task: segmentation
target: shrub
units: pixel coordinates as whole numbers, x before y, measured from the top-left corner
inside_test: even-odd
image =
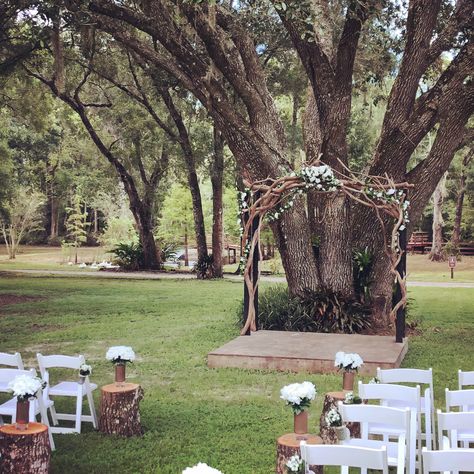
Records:
[[[363,302],[370,302],[370,286],[372,282],[370,275],[372,270],[373,256],[366,246],[364,250],[354,250],[353,255],[353,277],[355,290],[359,300]]]
[[[212,254],[202,258],[200,258],[198,262],[194,265],[193,270],[197,275],[197,279],[203,279],[212,278],[213,274],[213,270],[212,268],[213,262],[213,258]]]
[[[260,293],[259,302],[258,329],[291,331],[310,332],[358,333],[370,327],[370,307],[362,304],[356,300],[344,298],[337,294],[323,291],[317,292],[307,289],[302,297],[291,297],[286,286],[276,285]],[[242,304],[239,315],[242,323]]]
[[[137,270],[143,267],[144,263],[143,256],[143,249],[139,243],[126,243],[122,242],[112,249],[111,253],[115,255],[115,260],[118,265],[123,268],[129,270]]]
[[[162,262],[173,261],[177,259],[178,254],[177,249],[178,251],[178,247],[177,244],[173,243],[162,242],[160,243],[161,249],[161,258]]]

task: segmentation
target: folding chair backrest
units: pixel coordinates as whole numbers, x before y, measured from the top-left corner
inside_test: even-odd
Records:
[[[34,369],[24,370],[18,369],[0,368],[0,383],[8,383],[14,379],[18,376],[23,375],[27,375],[33,377],[37,376],[36,375],[36,370]]]
[[[446,401],[446,412],[452,412],[451,407],[459,407],[461,412],[462,411],[466,412],[470,411],[474,411],[474,389],[460,390],[451,391],[447,388],[445,389]]]
[[[430,385],[431,389],[433,386],[433,378],[432,369],[413,369],[409,368],[385,369],[377,368],[377,377],[380,382],[385,384],[390,383],[408,383],[425,384]]]
[[[338,405],[338,409],[344,422],[360,422],[362,426],[369,423],[378,423],[382,422],[386,425],[390,425],[395,428],[408,431],[410,426],[410,409],[404,409],[394,408],[376,405],[367,405],[363,404],[355,405],[354,404],[346,405],[339,401]]]
[[[432,472],[459,470],[466,472],[474,472],[474,449],[449,449],[438,451],[429,451],[425,448],[423,448],[423,458],[424,474],[428,474]]]
[[[21,356],[21,354],[17,352],[13,354],[6,353],[2,352],[0,352],[0,365],[4,365],[8,366],[15,367],[21,370],[24,370],[24,365]]]
[[[360,381],[359,382],[358,389],[359,397],[365,400],[373,400],[406,402],[408,407],[416,407],[417,411],[420,412],[420,386],[410,387],[401,385],[380,383],[364,384]]]
[[[305,441],[301,441],[300,447],[301,457],[307,466],[311,465],[326,466],[344,466],[382,470],[384,474],[388,474],[388,469],[387,452],[385,446],[379,449],[352,446],[336,445],[308,445]]]
[[[439,447],[442,448],[444,444],[443,441],[443,432],[446,431],[449,433],[450,448],[457,448],[458,437],[457,433],[460,430],[465,430],[472,431],[474,424],[474,412],[456,412],[442,413],[441,410],[437,410],[438,420],[438,425]]]
[[[458,370],[458,376],[459,390],[461,390],[466,386],[474,386],[474,371],[464,371]]]
[[[37,357],[39,366],[42,376],[46,370],[50,368],[68,368],[72,369],[79,370],[80,366],[85,363],[85,359],[83,355],[75,356],[56,355],[44,356],[38,352]]]

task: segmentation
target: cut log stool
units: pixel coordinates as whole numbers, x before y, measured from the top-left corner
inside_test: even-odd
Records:
[[[335,430],[326,423],[326,416],[329,411],[334,408],[337,409],[338,401],[344,401],[346,392],[341,391],[339,392],[330,392],[326,393],[324,400],[322,413],[320,419],[320,435],[324,444],[339,444]],[[360,438],[360,423],[351,423],[353,422],[345,424],[349,430],[351,438]]]
[[[125,437],[138,436],[143,435],[140,419],[139,404],[143,397],[143,390],[138,384],[130,383],[124,383],[121,387],[114,384],[105,385],[101,389],[99,431],[106,434],[113,434]]]
[[[293,433],[289,433],[279,437],[277,440],[277,451],[276,474],[287,474],[286,462],[294,455],[297,454],[301,457],[300,448],[300,443],[303,439],[309,444],[323,444],[322,440],[319,436],[310,434],[301,435]],[[310,469],[316,474],[323,474],[323,467],[310,466]]]
[[[49,473],[51,452],[47,426],[43,424],[34,422],[30,422],[27,429],[23,431],[19,431],[15,425],[4,425],[0,427],[0,472],[3,474],[45,474]]]

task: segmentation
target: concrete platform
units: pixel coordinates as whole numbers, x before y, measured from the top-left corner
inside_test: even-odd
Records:
[[[403,343],[396,343],[394,336],[377,336],[271,331],[262,330],[254,333],[250,336],[240,336],[208,354],[207,362],[210,368],[222,368],[226,367],[314,373],[329,373],[335,371],[334,360],[336,351],[357,352],[365,361],[360,373],[368,375],[375,375],[376,367],[387,368],[395,368],[399,367],[408,349],[408,342],[406,338]]]

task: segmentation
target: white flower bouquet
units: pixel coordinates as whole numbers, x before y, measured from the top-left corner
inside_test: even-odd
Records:
[[[79,374],[84,377],[90,375],[92,372],[92,368],[90,365],[86,364],[82,364],[79,369]]]
[[[345,394],[344,404],[361,404],[362,402],[361,398],[357,396],[356,397],[352,391],[350,391]]]
[[[106,359],[110,361],[114,364],[124,364],[127,362],[133,362],[135,359],[135,354],[132,348],[128,346],[114,346],[109,348],[106,354]]]
[[[335,360],[335,365],[339,370],[343,370],[347,372],[356,372],[364,363],[362,358],[356,353],[345,353],[340,351],[336,353]]]
[[[35,398],[37,393],[39,389],[43,388],[43,381],[39,378],[26,375],[19,375],[9,382],[8,387],[9,389],[17,399],[20,402],[29,400],[31,398]]]
[[[341,427],[342,425],[342,418],[340,414],[337,409],[333,408],[325,415],[325,420],[328,426],[333,427]]]
[[[294,454],[296,455],[291,456],[285,465],[287,469],[287,473],[296,474],[304,474],[304,463],[303,461],[298,454]]]
[[[310,405],[311,401],[315,399],[316,395],[316,386],[312,383],[306,381],[302,383],[296,383],[285,386],[281,389],[280,398],[286,401],[292,408],[295,415],[297,415],[307,409]]]
[[[222,472],[216,469],[209,466],[205,463],[203,463],[199,462],[198,464],[192,467],[188,467],[182,471],[182,474],[223,474]]]
[[[380,380],[376,377],[374,377],[367,383],[372,384],[376,384],[380,383]]]

